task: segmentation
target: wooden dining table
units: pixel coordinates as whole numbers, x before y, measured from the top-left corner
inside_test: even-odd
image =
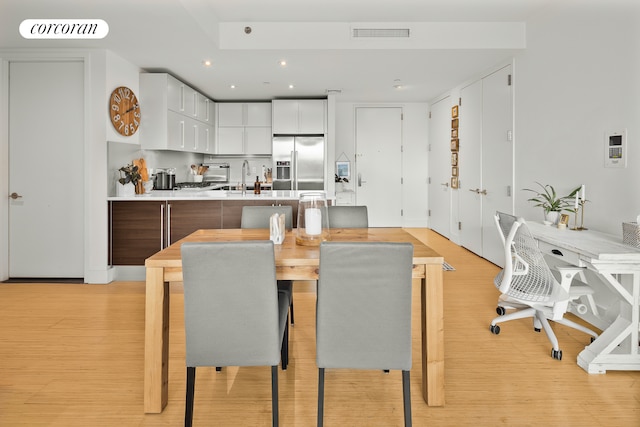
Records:
[[[144,412],[149,413],[161,413],[168,401],[169,325],[169,282],[182,282],[182,272],[180,246],[186,242],[269,240],[269,229],[204,229],[195,232],[150,257],[145,260],[146,274],[144,387]],[[422,394],[427,406],[445,406],[444,389],[443,270],[443,257],[401,228],[362,228],[358,229],[331,229],[330,241],[382,242],[408,242],[413,244],[413,260],[412,277],[420,280],[421,316],[421,336]],[[275,246],[276,275],[278,280],[318,280],[319,246],[308,246],[296,244],[295,231],[288,231],[282,244]]]

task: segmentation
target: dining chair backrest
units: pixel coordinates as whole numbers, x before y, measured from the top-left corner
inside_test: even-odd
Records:
[[[282,205],[280,206],[244,206],[242,210],[241,221],[241,228],[246,229],[265,228],[269,228],[270,217],[275,213],[281,214],[285,214],[285,227],[287,230],[291,230],[293,226],[293,218],[292,207],[288,205]]]
[[[181,246],[184,287],[184,307],[186,342],[186,366],[273,366],[279,364],[282,333],[280,323],[278,296],[276,281],[274,247],[270,240],[238,242],[197,242],[185,243]],[[249,266],[246,260],[251,260]]]
[[[328,208],[329,228],[368,228],[368,212],[366,206],[329,206]]]
[[[411,303],[413,246],[409,243],[369,242],[323,242],[320,247],[320,262],[317,294],[316,355],[318,368],[386,369],[411,370]]]

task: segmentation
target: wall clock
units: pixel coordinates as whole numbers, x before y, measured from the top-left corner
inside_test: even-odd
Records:
[[[133,91],[126,87],[122,86],[115,89],[111,94],[109,103],[109,107],[111,122],[117,132],[124,136],[131,136],[136,132],[140,124],[141,115],[140,112],[140,106],[137,98]]]

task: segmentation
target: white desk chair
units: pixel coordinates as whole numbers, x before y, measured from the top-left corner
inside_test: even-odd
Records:
[[[552,345],[551,356],[558,360],[562,360],[562,352],[559,348],[558,341],[550,325],[549,320],[574,328],[597,338],[597,333],[564,317],[570,303],[584,296],[593,295],[593,289],[585,284],[572,284],[574,278],[584,269],[577,267],[560,267],[561,281],[557,281],[547,264],[523,218],[517,219],[511,215],[498,212],[495,216],[496,225],[504,242],[505,268],[495,277],[494,284],[501,293],[497,310],[500,315],[492,320],[490,329],[493,334],[500,334],[498,323],[524,318],[533,317],[535,331],[543,329]],[[505,308],[516,308],[514,312],[505,315]],[[507,229],[509,234],[503,235]]]

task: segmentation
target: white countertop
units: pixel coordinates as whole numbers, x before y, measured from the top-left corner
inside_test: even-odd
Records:
[[[239,190],[213,190],[191,189],[182,189],[180,190],[153,190],[149,193],[138,195],[119,197],[116,196],[107,198],[108,201],[133,201],[156,200],[298,200],[301,194],[307,193],[318,192],[316,191],[267,190],[262,190],[260,194],[254,194],[252,190],[247,191],[244,196]],[[325,192],[326,196],[328,200],[335,200],[335,195]]]

